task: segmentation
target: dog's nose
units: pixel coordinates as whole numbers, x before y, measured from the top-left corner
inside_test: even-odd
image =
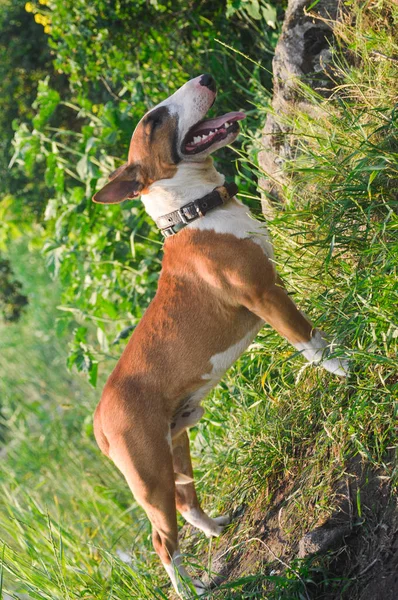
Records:
[[[203,74],[199,82],[202,86],[206,87],[212,91],[212,92],[216,92],[216,83],[214,78],[209,74]]]

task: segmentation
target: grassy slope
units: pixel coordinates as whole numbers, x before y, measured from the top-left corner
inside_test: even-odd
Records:
[[[381,472],[385,486],[397,484],[392,452],[397,445],[397,303],[398,229],[397,210],[397,132],[393,105],[396,94],[396,62],[370,52],[381,49],[386,57],[394,57],[392,17],[384,2],[380,8],[360,12],[353,30],[341,28],[357,67],[335,66],[340,88],[329,102],[311,99],[318,111],[313,119],[299,113],[293,117],[295,129],[305,152],[293,169],[301,171],[287,191],[292,203],[270,223],[280,270],[294,298],[316,323],[346,346],[352,358],[353,372],[346,382],[309,366],[267,327],[207,400],[205,418],[192,433],[198,487],[207,509],[214,514],[230,510],[238,519],[220,539],[212,542],[184,527],[184,550],[193,554],[191,570],[226,570],[228,583],[212,593],[214,598],[304,598],[339,597],[346,586],[349,599],[358,597],[348,571],[333,572],[333,556],[318,562],[293,559],[300,535],[327,519],[336,508],[336,483],[345,480],[350,458],[356,456]],[[116,470],[98,451],[92,436],[91,415],[97,396],[81,379],[64,371],[65,350],[53,333],[58,290],[46,278],[39,260],[25,250],[15,248],[14,261],[31,292],[32,305],[23,322],[1,331],[0,356],[2,405],[9,427],[0,476],[0,534],[4,542],[2,589],[18,598],[96,598],[100,599],[167,598],[171,591],[152,551],[148,524]],[[365,512],[360,492],[353,497],[354,527],[363,531]],[[250,140],[252,156],[258,151],[258,140]]]
[[[238,400],[228,437],[220,442],[227,449],[227,468],[221,480],[230,479],[232,505],[242,502],[249,506],[243,519],[243,533],[239,528],[232,540],[244,545],[243,557],[237,552],[229,554],[233,575],[258,572],[258,580],[244,586],[247,594],[273,593],[272,598],[320,597],[328,593],[337,598],[345,587],[348,599],[357,597],[354,583],[355,559],[332,580],[332,560],[310,566],[308,561],[280,571],[281,578],[270,582],[263,575],[276,570],[272,544],[277,555],[290,560],[303,533],[326,520],[336,509],[341,480],[360,479],[365,488],[366,477],[352,457],[359,456],[382,477],[383,486],[396,487],[397,407],[397,343],[398,187],[398,145],[396,113],[397,63],[389,58],[397,55],[396,23],[398,10],[385,3],[378,8],[358,10],[354,24],[340,27],[339,32],[356,67],[350,67],[336,55],[335,67],[336,91],[327,103],[306,92],[313,107],[311,118],[298,111],[291,120],[303,153],[290,167],[297,174],[286,191],[291,200],[289,208],[268,224],[274,239],[279,269],[300,306],[313,318],[314,322],[346,346],[352,361],[352,375],[344,382],[326,373],[306,367],[274,333],[264,330],[251,354],[242,359],[208,407],[213,414],[214,399],[220,403],[220,418],[231,394]],[[350,526],[365,531],[367,526],[359,488],[356,484]],[[254,543],[257,560],[273,563],[268,569],[244,563]],[[317,570],[322,569],[315,588],[303,585],[304,578],[313,579]],[[383,57],[376,52],[383,47]]]

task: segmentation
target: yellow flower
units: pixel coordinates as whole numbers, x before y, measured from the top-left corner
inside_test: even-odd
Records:
[[[48,5],[48,0],[39,0],[39,3],[43,5]]]
[[[46,16],[41,14],[35,14],[34,18],[36,23],[40,24],[44,27],[48,26],[50,24],[50,20],[49,17]]]
[[[97,105],[93,105],[92,107],[92,111],[95,115],[96,112],[97,114],[99,110],[99,106]]]
[[[46,25],[44,28],[44,33],[49,34],[51,33],[51,29],[50,25]]]
[[[27,2],[25,5],[25,10],[28,12],[33,12],[34,8],[34,6],[31,2]]]

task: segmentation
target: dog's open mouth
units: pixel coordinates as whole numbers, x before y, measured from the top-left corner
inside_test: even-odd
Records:
[[[186,135],[182,145],[182,151],[186,154],[196,154],[205,150],[214,144],[226,138],[228,135],[237,133],[239,130],[239,126],[237,122],[245,118],[244,112],[231,112],[216,118],[201,121],[192,127]]]

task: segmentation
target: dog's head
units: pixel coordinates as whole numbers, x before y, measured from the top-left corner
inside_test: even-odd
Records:
[[[150,185],[159,180],[172,178],[182,162],[203,161],[214,151],[234,141],[239,132],[238,121],[244,118],[244,114],[240,112],[231,112],[217,118],[205,120],[206,115],[216,98],[216,83],[212,76],[205,74],[189,81],[168,98],[147,113],[138,124],[132,136],[127,162],[110,175],[110,182],[93,197],[94,201],[100,203],[117,203],[129,198],[133,198],[146,193]]]

